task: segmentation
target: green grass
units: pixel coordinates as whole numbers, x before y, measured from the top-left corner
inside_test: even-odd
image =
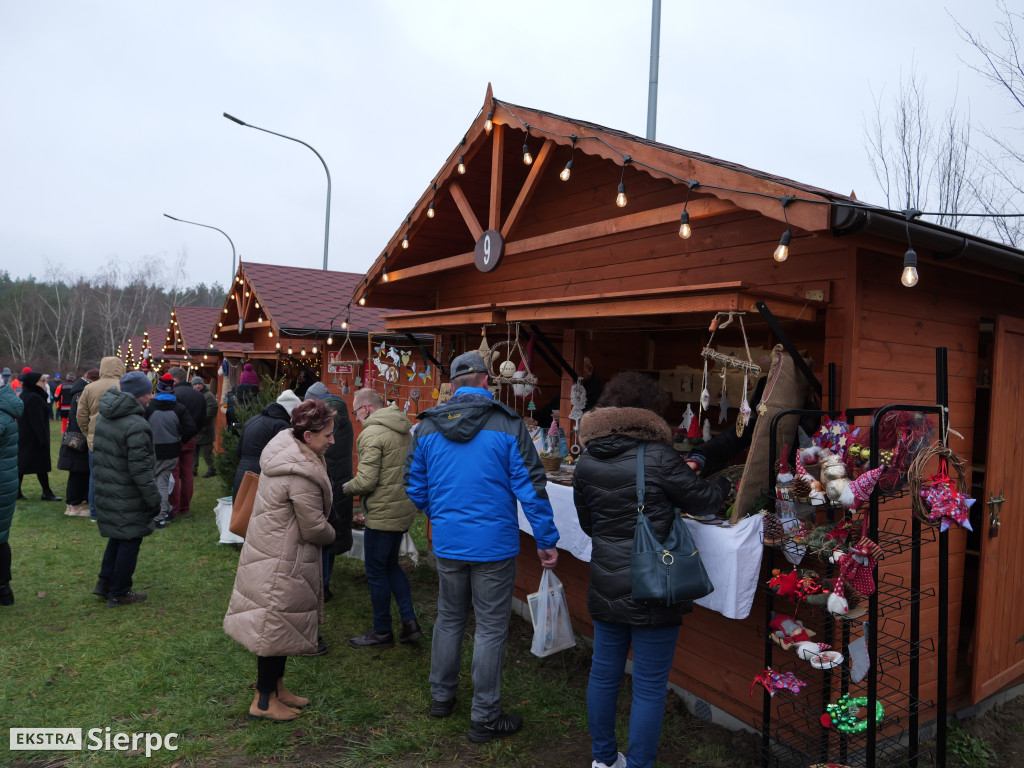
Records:
[[[218,544],[213,512],[221,487],[217,478],[197,479],[191,516],[143,540],[134,587],[150,594],[146,603],[110,610],[92,593],[105,544],[92,521],[64,516],[64,502],[38,502],[40,491],[34,477],[25,477],[26,500],[18,503],[11,532],[15,606],[0,609],[0,727],[76,727],[128,732],[179,733],[178,750],[146,757],[103,752],[11,752],[0,745],[0,765],[135,766],[247,765],[268,762],[329,766],[429,765],[532,766],[590,765],[585,703],[589,656],[583,646],[542,660],[530,655],[530,627],[514,615],[504,676],[503,706],[524,716],[528,725],[520,735],[481,746],[468,743],[471,639],[465,643],[459,703],[453,716],[442,721],[428,717],[430,634],[436,614],[436,573],[427,563],[422,517],[413,530],[422,564],[410,574],[416,608],[427,637],[418,643],[379,652],[353,650],[344,641],[369,629],[372,615],[361,561],[338,557],[323,633],[331,653],[320,658],[290,658],[286,673],[289,689],[314,701],[292,725],[246,721],[255,671],[255,657],[224,634],[220,626],[230,596],[239,548]],[[707,739],[708,726],[691,719],[670,696],[661,754],[664,766],[690,762],[703,750],[707,765],[751,765],[749,761],[729,763]],[[625,746],[629,695],[620,696],[620,740]],[[53,490],[62,497],[66,473],[51,472]]]

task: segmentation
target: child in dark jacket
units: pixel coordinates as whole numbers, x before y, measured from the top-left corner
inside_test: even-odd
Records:
[[[155,473],[157,486],[161,497],[161,512],[155,520],[157,527],[164,527],[175,518],[169,501],[170,479],[178,461],[182,443],[188,442],[196,433],[197,427],[186,406],[177,401],[173,393],[174,381],[170,374],[165,373],[157,382],[157,393],[147,406],[146,415],[153,433],[155,448]]]

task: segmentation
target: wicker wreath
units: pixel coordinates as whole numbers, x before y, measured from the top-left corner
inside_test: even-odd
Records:
[[[925,470],[928,464],[933,458],[946,459],[949,477],[955,482],[957,490],[961,493],[966,493],[967,489],[966,474],[966,462],[953,451],[939,442],[935,442],[927,448],[920,451],[911,464],[907,474],[909,491],[911,496],[911,505],[914,515],[925,524],[935,527],[940,526],[940,521],[930,519],[922,494]]]

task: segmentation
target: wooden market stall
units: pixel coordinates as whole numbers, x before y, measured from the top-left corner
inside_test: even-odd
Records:
[[[847,196],[604,127],[501,101],[488,90],[480,112],[351,296],[374,306],[408,309],[386,317],[388,331],[435,333],[435,355],[446,364],[454,354],[479,347],[483,327],[491,343],[529,336],[548,343],[544,361],[534,363],[542,391],[561,395],[561,426],[571,435],[569,392],[586,354],[604,379],[622,369],[647,371],[676,386],[670,425],[694,397],[693,376],[716,311],[746,310],[745,332],[755,350],[769,351],[780,338],[753,308],[762,301],[795,346],[813,360],[824,385],[823,398],[842,408],[873,408],[888,403],[936,404],[936,347],[948,348],[948,423],[956,432],[950,445],[971,467],[974,534],[955,528],[948,532],[949,623],[940,633],[937,591],[922,596],[920,643],[933,651],[922,664],[918,685],[923,709],[934,717],[939,663],[947,664],[951,706],[968,705],[1024,680],[1024,616],[1004,597],[1024,585],[1021,454],[1024,402],[1018,391],[1024,351],[1024,313],[1019,298],[1024,252],[919,220],[916,215],[867,206]],[[697,713],[722,712],[748,726],[761,723],[761,696],[751,696],[751,677],[764,667],[764,596],[760,594],[748,619],[734,621],[699,607],[685,620],[671,680],[690,694]],[[579,631],[591,633],[585,603],[588,562],[563,553],[559,568]],[[535,590],[540,575],[531,538],[524,532],[516,596]],[[925,585],[938,579],[939,548],[934,535],[921,551]],[[908,498],[882,503],[879,524],[910,519]],[[880,577],[902,578],[909,570],[908,558],[897,554],[882,561]],[[744,340],[732,329],[715,341],[741,349]],[[948,642],[949,660],[935,658],[939,638]],[[1006,499],[1001,529],[993,497]],[[835,364],[834,392],[821,371]],[[892,608],[891,620],[906,619],[907,606]],[[721,426],[730,428],[738,397]],[[524,414],[529,405],[509,399]]]
[[[300,370],[310,377],[307,383],[321,381],[351,407],[352,394],[366,382],[379,385],[381,393],[403,405],[416,389],[426,394],[418,404],[421,408],[433,403],[429,396],[434,387],[434,367],[424,352],[432,350],[432,337],[402,333],[387,334],[381,308],[363,306],[352,297],[363,277],[359,274],[247,262],[241,262],[231,291],[214,319],[213,344],[244,343],[251,347],[231,370],[232,383],[236,382],[241,361],[254,363],[258,373],[295,382]],[[360,424],[354,423],[355,435],[359,435]],[[371,363],[371,359],[380,363],[383,369]]]

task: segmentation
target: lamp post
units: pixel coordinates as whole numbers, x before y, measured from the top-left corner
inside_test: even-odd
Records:
[[[328,270],[328,251],[330,216],[331,186],[331,178],[329,170],[323,158],[317,150],[307,143],[301,140],[247,123],[225,112],[222,116],[242,126],[248,127],[299,143],[311,150],[318,158],[324,167],[327,177],[327,196],[325,230],[324,254],[323,261],[323,270]]]
[[[163,215],[171,220],[211,229],[219,232],[226,237],[231,245],[232,251],[232,271],[231,276],[227,284],[229,290],[234,281],[236,270],[235,266],[236,258],[236,252],[234,244],[230,237],[224,231],[210,225],[207,225],[196,222],[181,219],[165,213]]]

